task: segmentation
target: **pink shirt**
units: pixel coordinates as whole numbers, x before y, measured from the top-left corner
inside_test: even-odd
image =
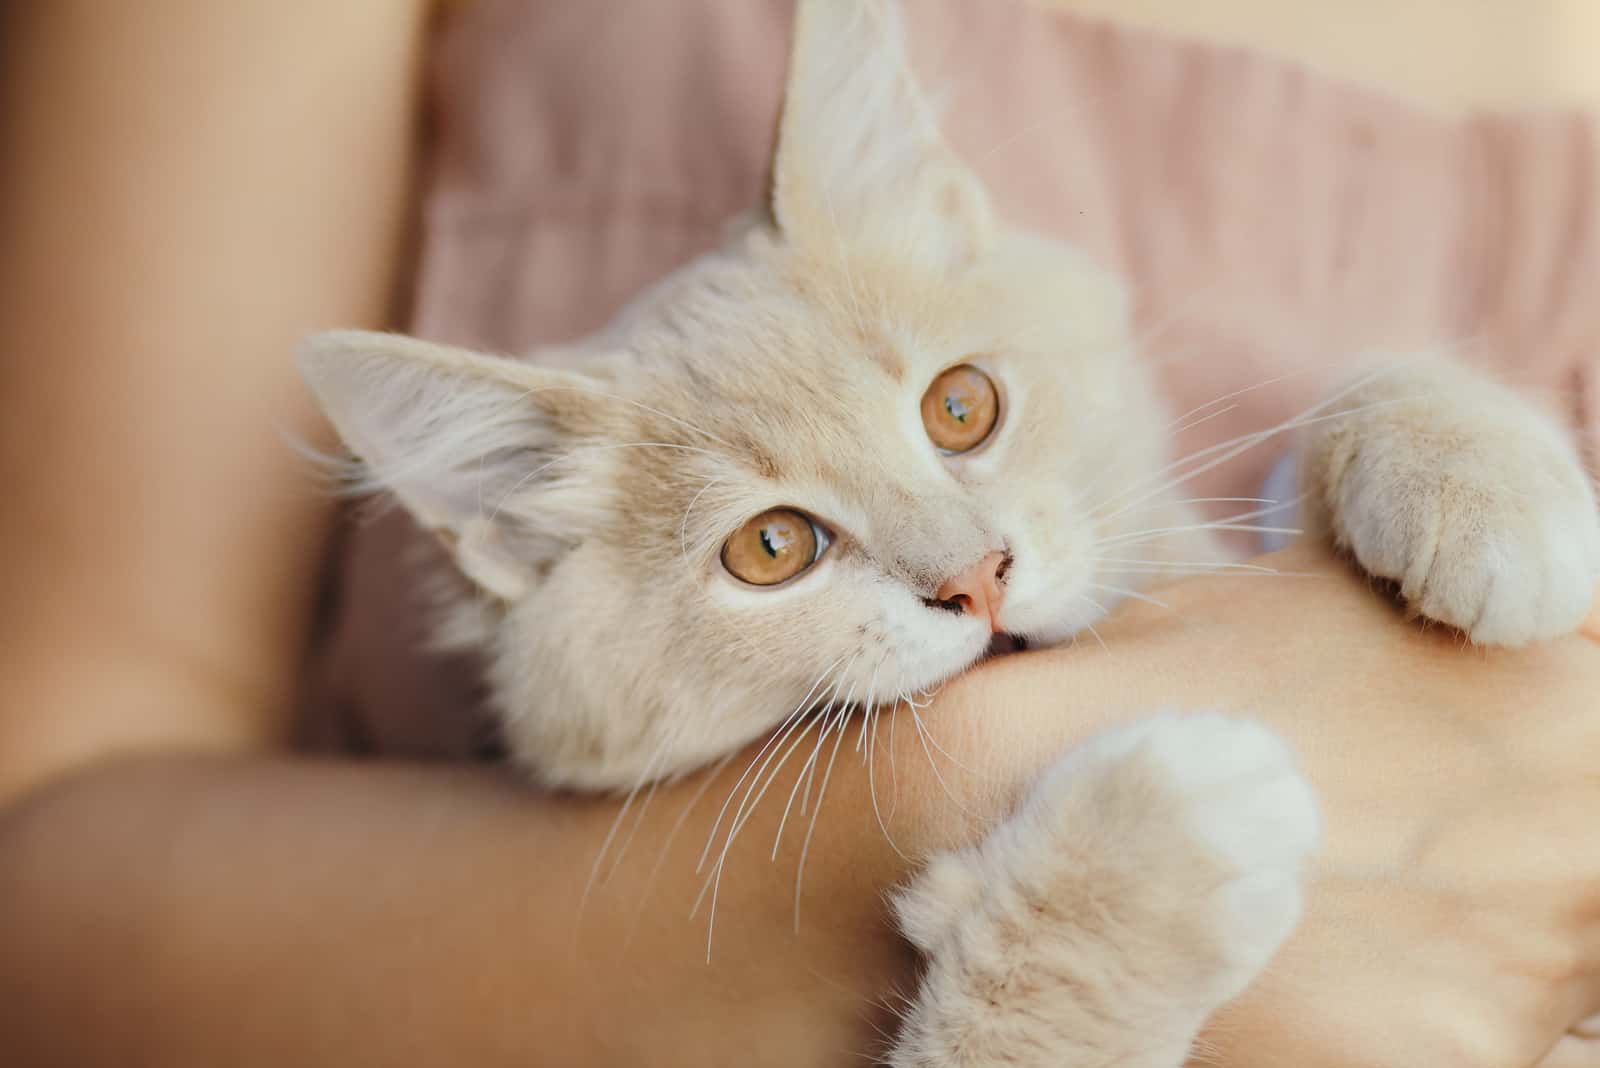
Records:
[[[1439,117],[1374,91],[1260,55],[1015,3],[920,0],[908,5],[915,56],[926,85],[947,87],[949,140],[991,185],[999,210],[1011,219],[1071,240],[1130,281],[1147,356],[1159,364],[1178,411],[1291,372],[1303,372],[1238,397],[1238,408],[1183,435],[1185,451],[1284,419],[1308,405],[1363,350],[1450,346],[1537,393],[1583,430],[1592,461],[1600,422],[1600,189],[1594,117],[1570,112]],[[792,7],[782,0],[609,0],[603,5],[546,0],[480,0],[448,23],[433,55],[431,101],[436,139],[425,169],[425,217],[412,330],[426,337],[510,352],[597,328],[640,288],[718,241],[722,221],[756,202],[772,143]],[[416,653],[423,623],[400,571],[407,525],[397,516],[353,528],[343,546],[308,709],[308,739],[349,749],[451,757],[471,756],[491,734],[474,707],[474,667]],[[1266,445],[1194,484],[1196,496],[1253,495],[1277,454]]]

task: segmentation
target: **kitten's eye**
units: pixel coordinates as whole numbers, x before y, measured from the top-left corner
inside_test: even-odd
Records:
[[[820,556],[826,540],[809,517],[793,509],[777,508],[760,514],[749,520],[726,541],[721,556],[723,565],[734,576],[749,584],[760,586],[777,585],[797,575],[812,565]]]
[[[999,403],[996,387],[986,374],[969,363],[947,369],[936,377],[923,396],[921,403],[922,418],[929,437],[938,448],[947,453],[956,454],[970,451],[988,438],[997,422]]]

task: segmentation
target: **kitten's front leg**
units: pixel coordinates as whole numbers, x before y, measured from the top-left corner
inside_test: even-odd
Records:
[[[1110,732],[1068,754],[1043,775],[1017,813],[974,848],[938,856],[896,903],[903,930],[927,958],[927,971],[889,1061],[896,1068],[1089,1068],[1112,1064],[1133,1068],[1179,1068],[1205,1019],[1255,977],[1296,923],[1301,907],[1301,868],[1318,835],[1315,803],[1283,743],[1262,727],[1212,714],[1158,716]]]
[[[1398,582],[1401,595],[1413,611],[1463,630],[1477,643],[1519,645],[1573,631],[1583,620],[1600,577],[1600,520],[1592,486],[1563,430],[1523,399],[1464,366],[1440,359],[1406,360],[1369,375],[1344,392],[1307,437],[1301,462],[1308,528],[1321,528],[1373,575]]]

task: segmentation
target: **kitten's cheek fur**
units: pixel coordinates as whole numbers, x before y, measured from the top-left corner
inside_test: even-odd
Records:
[[[1067,642],[1098,621],[1104,614],[1101,608],[1081,601],[1065,604],[1042,601],[1032,605],[1020,606],[1017,612],[1001,615],[1006,632],[1025,638],[1031,647],[1047,647]]]
[[[1088,576],[1051,574],[1042,577],[1038,566],[1024,569],[1020,563],[1013,571],[1014,577],[1009,587],[999,618],[1003,631],[1025,638],[1033,646],[1054,645],[1066,641],[1103,617],[1116,598],[1101,591],[1090,592]]]

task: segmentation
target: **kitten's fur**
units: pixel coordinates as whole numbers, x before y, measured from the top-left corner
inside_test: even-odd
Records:
[[[302,357],[304,371],[368,475],[446,540],[465,579],[445,626],[446,639],[485,650],[507,742],[545,784],[611,790],[685,771],[744,746],[815,697],[821,679],[864,702],[893,702],[970,666],[991,640],[987,623],[927,605],[939,584],[997,548],[1011,552],[1002,623],[1035,644],[1059,641],[1094,621],[1109,598],[1100,558],[1140,552],[1100,548],[1119,533],[1202,524],[1162,483],[1169,424],[1145,371],[1128,351],[1125,296],[1076,251],[997,222],[978,180],[945,149],[905,69],[896,9],[880,2],[802,0],[768,213],[739,224],[724,244],[639,297],[609,329],[570,348],[513,361],[382,334],[336,333],[314,339]],[[937,857],[897,904],[903,930],[928,957],[929,972],[891,1059],[896,1065],[1180,1065],[1205,1017],[1250,982],[1297,920],[1300,867],[1316,836],[1315,805],[1283,745],[1258,727],[1212,715],[1165,715],[1111,733],[1061,758],[1010,820],[973,849]],[[1309,516],[1375,574],[1395,579],[1413,608],[1487,643],[1520,644],[1574,629],[1600,576],[1600,525],[1591,488],[1562,432],[1516,397],[1452,364],[1411,360],[1336,397],[1302,446]],[[813,569],[778,589],[747,588],[722,570],[719,547],[745,519],[779,504],[805,509],[834,531],[834,544]],[[939,455],[921,425],[918,399],[937,372],[963,361],[983,366],[1003,390],[1003,419],[992,441],[965,458]],[[1211,560],[1221,551],[1201,529],[1162,542],[1172,559]]]

